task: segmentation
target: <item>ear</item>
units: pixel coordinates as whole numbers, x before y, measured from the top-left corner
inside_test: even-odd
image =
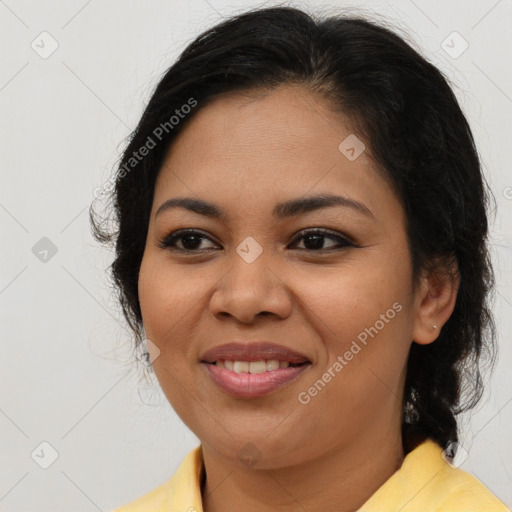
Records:
[[[432,270],[422,277],[416,293],[416,309],[414,320],[412,341],[423,345],[431,343],[437,339],[442,327],[450,317],[455,306],[460,281],[460,277],[456,260],[454,258],[450,263],[444,264],[438,263],[434,270]]]

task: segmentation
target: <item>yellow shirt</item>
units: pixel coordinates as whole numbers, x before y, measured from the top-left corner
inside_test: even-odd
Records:
[[[509,508],[490,492],[478,479],[459,468],[453,467],[442,458],[442,448],[433,440],[426,440],[406,455],[401,467],[365,502],[358,512],[511,512]],[[204,470],[201,445],[188,453],[175,473],[169,480],[143,496],[111,512],[203,512],[201,494],[201,477]]]

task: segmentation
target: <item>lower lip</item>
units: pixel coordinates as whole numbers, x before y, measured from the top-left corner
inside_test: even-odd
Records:
[[[257,374],[243,373],[237,373],[215,365],[216,364],[202,363],[205,366],[214,382],[222,389],[231,395],[238,398],[252,398],[264,396],[284,386],[294,380],[311,365],[306,363],[301,366],[282,368]]]

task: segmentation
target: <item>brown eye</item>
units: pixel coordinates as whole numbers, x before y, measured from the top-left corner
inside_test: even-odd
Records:
[[[298,250],[317,251],[315,252],[324,251],[335,250],[350,246],[354,247],[358,246],[349,240],[347,238],[336,233],[321,229],[317,229],[301,233],[294,241],[293,244],[303,239],[305,247]],[[324,240],[326,239],[336,240],[337,245],[329,247],[324,247]]]
[[[180,230],[182,231],[177,231],[168,235],[158,242],[158,246],[164,249],[168,249],[185,252],[201,252],[205,250],[211,250],[207,248],[199,248],[203,240],[211,240],[211,239],[199,231],[191,230]],[[180,243],[182,247],[179,247]]]
[[[296,244],[300,241],[304,241],[304,248],[297,248],[302,251],[325,252],[336,250],[340,250],[346,247],[359,247],[346,237],[334,232],[322,229],[313,229],[315,230],[304,231],[297,236],[292,244]],[[185,253],[198,253],[206,251],[215,250],[215,248],[201,247],[202,241],[212,241],[210,237],[199,231],[195,230],[179,230],[166,236],[157,243],[160,248]],[[326,239],[334,240],[337,243],[326,248],[324,245]]]

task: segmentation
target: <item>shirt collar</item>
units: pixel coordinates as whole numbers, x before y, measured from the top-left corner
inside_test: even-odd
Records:
[[[391,504],[398,510],[416,499],[423,488],[447,467],[447,463],[443,460],[441,447],[433,440],[427,439],[407,454],[401,466],[367,501],[358,511],[363,512],[381,512],[382,503]],[[167,485],[167,505],[169,511],[203,512],[201,490],[201,484],[204,473],[204,462],[201,444],[187,454],[183,461]]]

